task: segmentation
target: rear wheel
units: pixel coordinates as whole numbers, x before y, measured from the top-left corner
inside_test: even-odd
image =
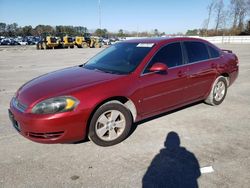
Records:
[[[225,77],[221,76],[217,78],[214,83],[209,95],[205,101],[206,103],[215,106],[213,105],[218,105],[222,103],[226,96],[227,92],[227,81]]]
[[[128,135],[130,131],[132,123],[132,118],[131,114],[128,109],[118,102],[111,102],[103,105],[98,109],[97,110],[93,116],[90,122],[89,133],[89,138],[96,144],[102,146],[109,146],[117,144],[124,140]]]

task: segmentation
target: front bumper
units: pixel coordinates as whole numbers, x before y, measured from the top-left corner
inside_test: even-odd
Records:
[[[82,140],[86,137],[87,119],[88,116],[84,115],[84,112],[80,112],[74,111],[55,114],[45,115],[34,114],[22,112],[15,107],[11,101],[9,112],[9,116],[12,123],[15,129],[23,136],[35,142],[44,143],[70,143]]]

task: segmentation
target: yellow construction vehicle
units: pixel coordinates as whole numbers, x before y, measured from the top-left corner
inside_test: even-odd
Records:
[[[84,36],[79,36],[75,37],[75,45],[79,48],[88,48],[86,47],[93,48],[100,48],[101,46],[101,42],[100,44],[99,38],[93,37],[91,37],[89,33],[85,33]]]
[[[43,37],[37,44],[37,49],[52,49],[56,48],[60,46],[60,41],[57,37],[51,36],[45,36],[47,37]]]
[[[101,43],[99,37],[91,37],[90,39],[90,43],[89,47],[92,48],[101,48]]]
[[[87,48],[89,46],[89,42],[82,36],[76,36],[75,39],[75,45],[79,48]]]
[[[73,48],[74,48],[74,43],[75,45],[74,40],[74,38],[73,37],[65,36],[61,38],[61,47],[64,48],[70,48],[68,47]]]

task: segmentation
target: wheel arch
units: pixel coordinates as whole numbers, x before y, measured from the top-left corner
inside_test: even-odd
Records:
[[[126,107],[130,112],[133,118],[134,123],[135,122],[137,115],[137,110],[135,105],[133,101],[130,99],[126,97],[122,96],[115,96],[108,98],[104,100],[103,100],[96,105],[92,111],[89,117],[87,123],[88,128],[90,123],[90,122],[94,114],[100,106],[101,106],[108,103],[113,101],[114,102],[120,103]]]
[[[231,85],[230,84],[230,75],[228,73],[224,72],[225,73],[222,73],[219,75],[225,77],[227,82],[227,86]]]

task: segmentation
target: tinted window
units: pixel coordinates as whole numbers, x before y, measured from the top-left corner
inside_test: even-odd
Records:
[[[160,63],[165,63],[168,67],[172,67],[183,64],[182,63],[182,52],[180,43],[173,43],[166,46],[159,50],[153,58],[148,65],[146,70],[145,71],[145,72],[149,72],[149,68],[155,63],[162,62]]]
[[[99,70],[105,72],[107,72],[117,74],[127,74],[135,70],[136,68],[152,48],[155,45],[152,43],[129,43],[121,42],[123,43],[119,43],[115,44],[99,53],[99,54],[90,59],[85,65],[84,68],[88,69]]]
[[[209,51],[211,56],[211,58],[216,58],[220,56],[220,53],[218,52],[219,51],[214,48],[210,46],[208,46]]]
[[[204,43],[200,42],[184,42],[186,49],[188,57],[189,63],[196,62],[196,61],[200,61],[204,60],[209,59],[209,56],[206,45]]]

